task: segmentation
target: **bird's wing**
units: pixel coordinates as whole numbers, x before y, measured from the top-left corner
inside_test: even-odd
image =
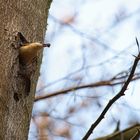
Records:
[[[26,39],[21,32],[18,32],[16,37],[16,41],[17,41],[19,47],[24,46],[30,43],[26,40]]]

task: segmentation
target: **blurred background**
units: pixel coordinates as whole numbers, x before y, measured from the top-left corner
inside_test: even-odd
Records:
[[[136,37],[140,41],[140,0],[131,1],[133,0],[118,0],[114,1],[110,0],[53,0],[50,10],[50,15],[49,15],[45,41],[51,43],[51,48],[47,49],[44,49],[44,52],[40,75],[36,92],[36,97],[32,114],[32,118],[30,127],[29,140],[80,140],[84,136],[91,125],[98,117],[110,99],[116,95],[120,90],[123,84],[128,76],[134,60],[134,55],[138,55],[138,48],[136,42]],[[119,131],[135,124],[140,123],[140,79],[140,66],[138,65],[134,78],[124,96],[117,101],[113,105],[99,125],[95,128],[94,133],[90,137],[92,140],[111,133],[115,130],[119,121]]]

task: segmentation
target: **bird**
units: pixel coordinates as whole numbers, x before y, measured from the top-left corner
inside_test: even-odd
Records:
[[[22,34],[21,32],[18,32],[16,40],[18,41],[19,51],[19,62],[23,65],[27,65],[31,64],[36,57],[37,57],[37,53],[42,49],[45,47],[50,47],[50,43],[45,44],[38,42],[29,43],[26,39]]]
[[[37,60],[37,55],[39,51],[45,47],[50,47],[50,43],[46,43],[46,44],[38,42],[34,42],[32,43],[28,42],[21,32],[18,32],[16,38],[17,45],[19,49],[19,60],[20,68],[20,72],[19,72],[20,74],[24,79],[26,87],[25,89],[27,94],[28,95],[30,91],[31,82],[30,78],[31,80],[31,75],[33,74],[34,68],[35,70],[33,63],[34,65],[34,60]]]
[[[40,42],[35,42],[33,43],[29,43],[20,47],[19,50],[19,60],[22,65],[28,65],[32,63],[35,58],[37,58],[37,54],[39,51],[40,50],[44,48],[45,47],[50,47],[50,44],[49,43],[45,44],[39,43]]]

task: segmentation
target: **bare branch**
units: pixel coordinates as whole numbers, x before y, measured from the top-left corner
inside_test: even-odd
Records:
[[[130,140],[138,140],[140,136],[140,131],[137,127],[137,131]]]
[[[102,81],[94,83],[87,84],[78,86],[71,87],[66,89],[61,89],[63,90],[58,91],[45,95],[35,97],[35,102],[43,99],[54,97],[59,95],[71,93],[69,92],[74,91],[86,88],[92,88],[106,86],[113,86],[121,84],[125,83],[124,82],[124,77],[125,79],[127,75],[125,76],[117,77],[117,75],[112,78],[111,79],[111,80]],[[132,78],[132,82],[133,81],[140,79],[140,74],[136,74],[135,77]]]
[[[115,102],[121,97],[126,94],[123,93],[127,90],[127,88],[133,77],[138,63],[140,59],[140,51],[139,53],[135,59],[131,70],[130,74],[127,79],[120,91],[119,93],[110,100],[100,115],[97,119],[91,126],[85,135],[82,139],[83,140],[87,140],[92,133],[93,131],[96,127],[101,121],[104,117],[107,112],[113,104]]]
[[[137,39],[137,36],[136,38],[136,43],[138,48],[138,52],[140,52],[139,43]]]

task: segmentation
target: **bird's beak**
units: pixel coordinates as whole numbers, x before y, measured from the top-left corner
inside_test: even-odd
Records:
[[[49,43],[45,44],[43,44],[43,47],[50,47],[51,44]]]

